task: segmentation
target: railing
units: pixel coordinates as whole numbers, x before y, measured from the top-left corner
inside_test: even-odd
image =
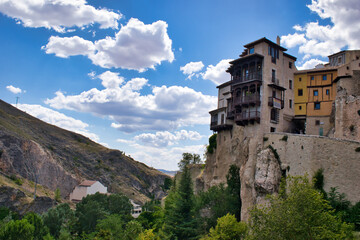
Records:
[[[283,109],[284,107],[284,101],[278,98],[274,97],[269,97],[268,100],[268,106],[273,107],[280,109]]]
[[[256,80],[260,80],[261,82],[262,78],[262,74],[260,73],[250,73],[244,76],[236,76],[238,77],[234,76],[233,79],[233,81],[238,82],[246,82]]]
[[[258,102],[260,102],[260,95],[257,93],[249,95],[246,96],[234,97],[234,104],[235,106],[238,105],[248,104]]]
[[[271,82],[275,84],[280,86],[280,80],[278,78],[272,77],[271,80]]]
[[[254,119],[260,118],[260,111],[256,111],[256,110],[254,111],[248,111],[240,113],[236,113],[235,116],[235,121],[251,120]]]

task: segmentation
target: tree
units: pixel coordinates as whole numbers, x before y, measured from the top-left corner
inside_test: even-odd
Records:
[[[170,236],[170,239],[180,239],[178,240],[187,239],[191,239],[195,238],[197,234],[196,229],[197,224],[196,223],[194,207],[194,198],[193,193],[192,182],[189,170],[187,166],[184,166],[182,175],[178,185],[168,196],[165,203],[165,229],[166,233]]]
[[[56,202],[60,202],[61,201],[61,197],[60,190],[59,188],[56,188],[55,193],[55,200]]]
[[[238,240],[243,239],[246,235],[247,231],[247,227],[246,223],[242,222],[238,222],[234,215],[227,214],[217,220],[217,224],[215,228],[211,228],[210,231],[209,235],[201,239],[206,240]]]
[[[265,206],[257,206],[250,212],[250,234],[249,239],[255,240],[260,239],[264,240],[271,239],[327,239],[351,239],[352,233],[352,226],[342,222],[340,218],[334,215],[333,211],[327,201],[323,199],[322,194],[315,190],[306,176],[302,177],[287,177],[286,182],[282,181],[282,185],[287,184],[287,191],[283,185],[277,195],[268,196],[269,204]]]
[[[227,192],[228,190],[230,196],[229,201],[230,208],[235,215],[237,220],[240,221],[241,219],[241,209],[242,205],[241,196],[241,186],[240,173],[240,169],[239,167],[235,165],[231,165],[229,169],[227,176],[226,174],[227,184]]]
[[[149,229],[147,230],[146,230],[139,234],[139,237],[138,235],[137,240],[160,240],[160,238],[155,235],[153,231],[153,229]]]
[[[67,203],[64,203],[59,205],[52,209],[48,210],[48,212],[43,215],[43,221],[45,226],[49,228],[50,234],[56,238],[58,238],[61,228],[69,228],[71,224],[75,221],[75,217],[74,213],[71,209]]]
[[[43,220],[38,214],[32,212],[28,212],[24,217],[30,224],[34,226],[34,230],[33,234],[34,240],[42,240],[44,236],[48,233],[48,228],[44,225]]]
[[[104,230],[109,233],[109,236],[113,239],[122,239],[123,234],[124,236],[124,231],[123,229],[124,223],[121,216],[116,214],[112,214],[101,220],[99,220],[96,226],[96,228],[100,234],[102,231],[100,230]]]
[[[5,225],[0,229],[0,239],[13,240],[17,240],[21,239],[32,240],[34,239],[34,226],[29,223],[26,219],[21,219],[23,220],[15,220],[17,221],[12,220]]]
[[[207,147],[207,153],[208,153],[212,154],[216,148],[217,146],[217,135],[216,133],[212,135],[209,138],[209,145]]]
[[[199,164],[201,161],[200,155],[199,154],[183,153],[182,156],[183,157],[178,164],[178,167],[183,171],[185,166],[188,166],[190,164]]]
[[[134,220],[128,222],[125,227],[124,235],[123,239],[126,240],[135,240],[138,236],[143,230],[143,229],[140,223]]]

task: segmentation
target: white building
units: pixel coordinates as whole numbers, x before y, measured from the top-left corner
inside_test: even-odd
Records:
[[[99,181],[95,181],[85,180],[80,185],[76,186],[72,193],[70,193],[70,200],[76,202],[83,200],[81,199],[83,198],[90,194],[94,194],[97,192],[105,194],[107,193],[107,187],[103,186]]]
[[[130,200],[131,204],[132,204],[133,208],[131,213],[132,217],[136,218],[140,215],[142,211],[142,207],[134,202],[133,200]]]

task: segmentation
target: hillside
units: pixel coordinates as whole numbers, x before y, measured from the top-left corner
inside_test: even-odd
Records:
[[[63,197],[67,197],[74,187],[84,179],[97,180],[107,186],[109,192],[122,192],[132,199],[144,202],[152,196],[159,199],[165,195],[162,186],[166,175],[127,156],[121,151],[109,149],[81,135],[51,125],[31,116],[0,100],[0,172],[6,175],[14,174],[33,181],[38,177],[38,183],[52,190],[59,188]]]

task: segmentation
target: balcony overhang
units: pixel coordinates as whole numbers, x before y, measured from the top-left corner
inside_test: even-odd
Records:
[[[269,85],[268,83],[268,86],[278,90],[283,91],[287,90],[287,89],[274,83],[270,83]]]

